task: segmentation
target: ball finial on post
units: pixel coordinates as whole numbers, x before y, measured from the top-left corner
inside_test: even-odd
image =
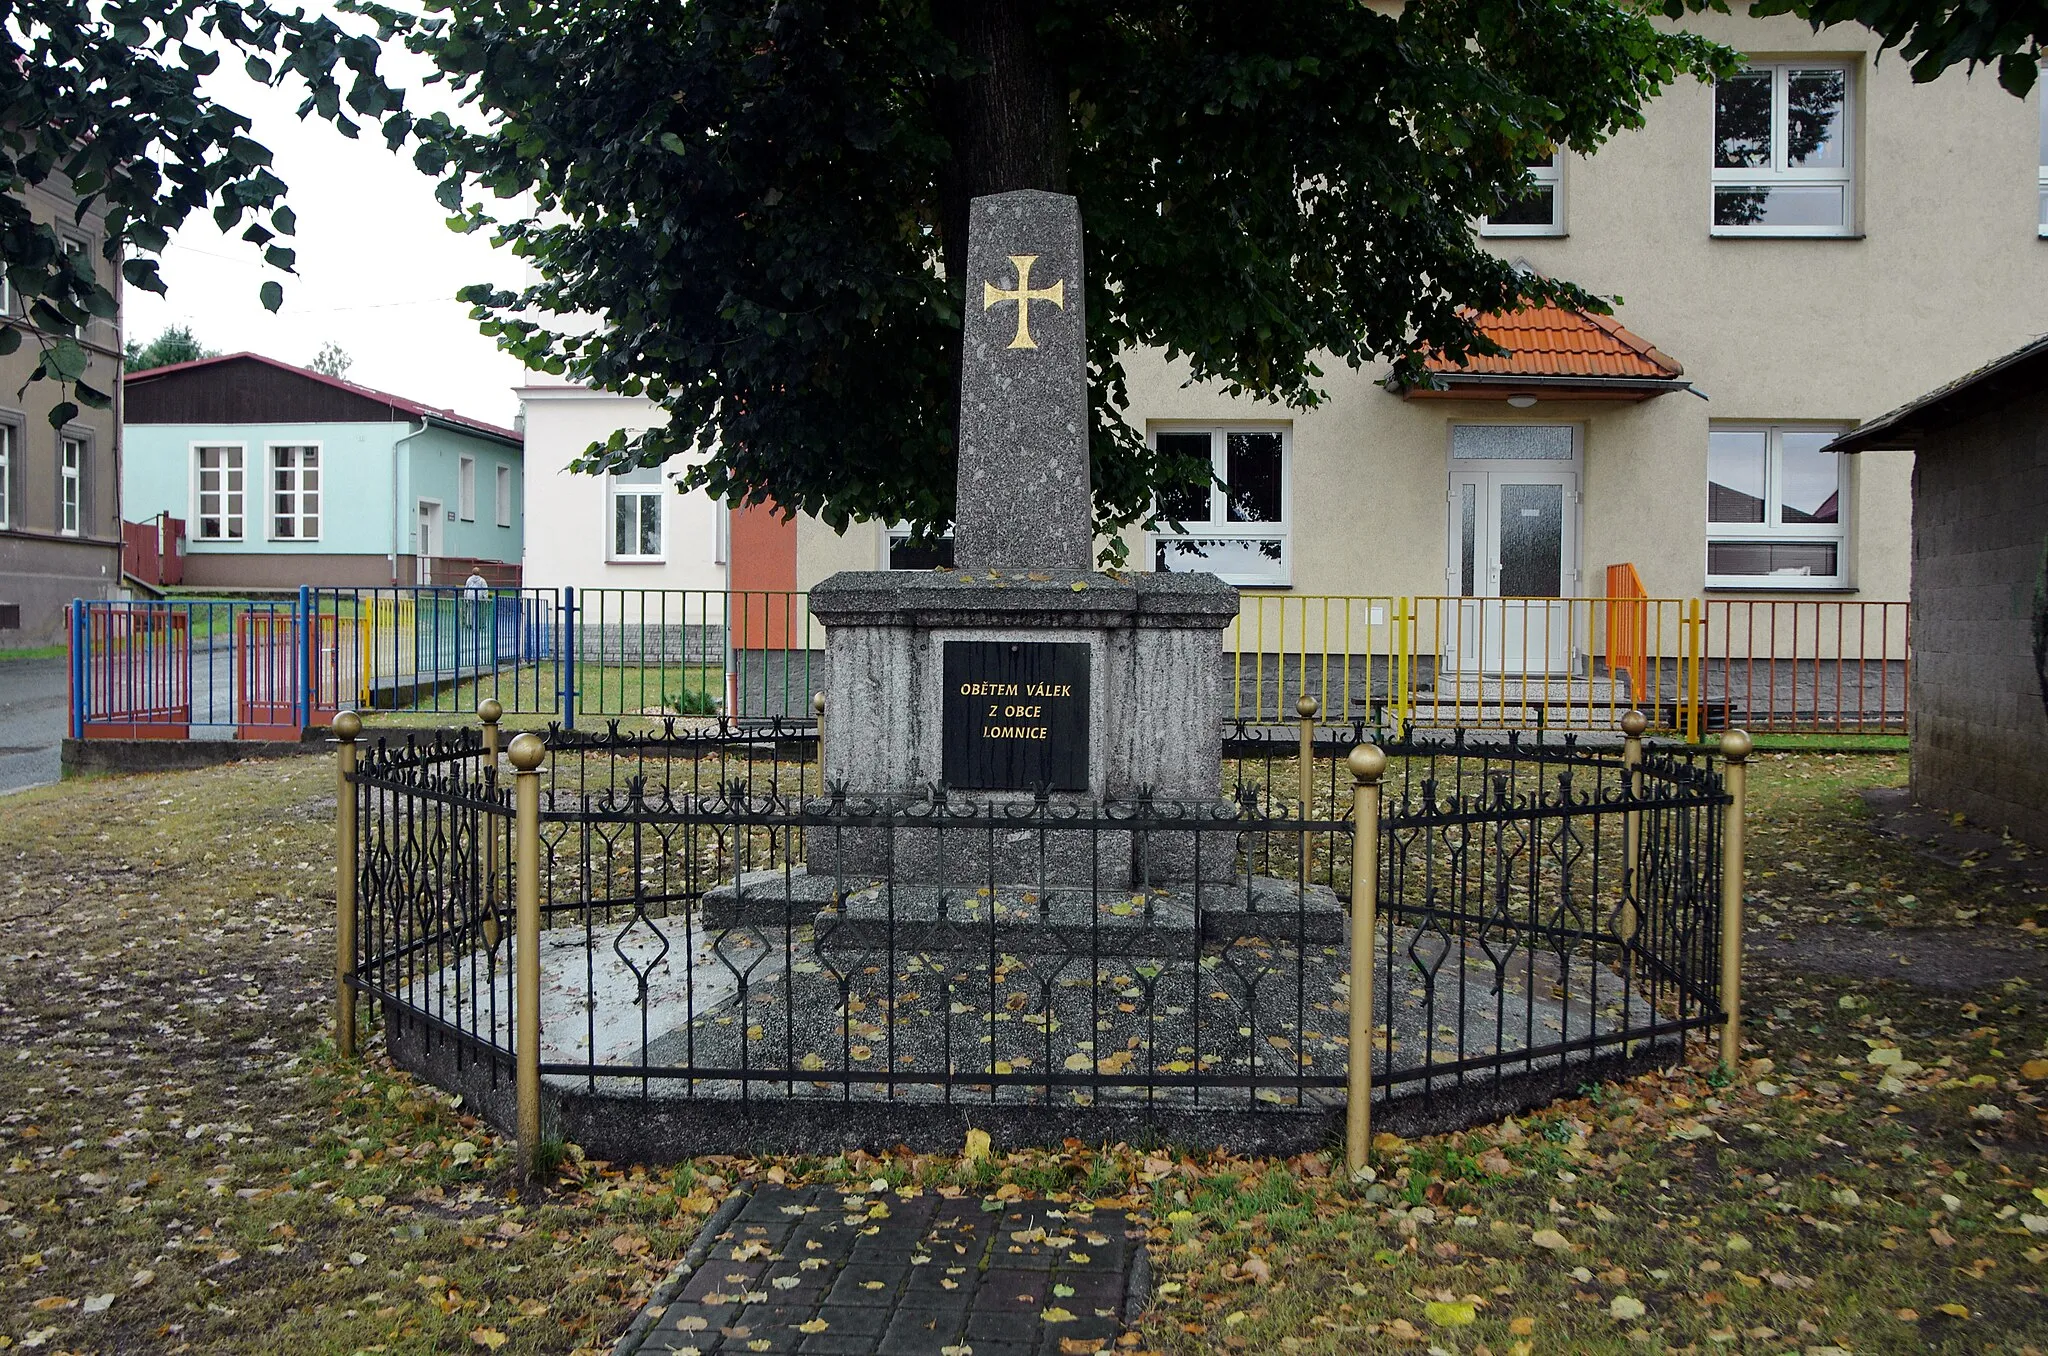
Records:
[[[1623,714],[1620,721],[1620,726],[1625,736],[1632,738],[1640,738],[1648,728],[1648,718],[1639,710],[1631,709]]]
[[[821,717],[824,713],[826,706],[826,695],[822,690],[814,694],[811,704],[815,715]]]
[[[502,704],[495,698],[486,698],[479,705],[477,709],[477,715],[480,722],[486,725],[495,725],[501,720],[503,713]]]
[[[1362,743],[1353,748],[1347,758],[1347,766],[1358,783],[1363,784],[1376,783],[1384,773],[1388,761],[1385,752],[1376,744]]]
[[[338,739],[349,741],[356,740],[361,734],[364,725],[359,714],[353,710],[342,710],[332,720],[331,729]]]
[[[1725,761],[1737,763],[1745,761],[1751,754],[1754,748],[1753,738],[1745,731],[1736,729],[1725,732],[1721,737],[1719,743],[1719,752]]]
[[[1303,693],[1298,700],[1296,706],[1298,716],[1304,720],[1316,718],[1320,711],[1320,703],[1316,697],[1307,693]]]
[[[532,732],[525,732],[514,737],[508,748],[508,757],[517,772],[530,773],[538,769],[545,758],[546,746],[542,738]]]

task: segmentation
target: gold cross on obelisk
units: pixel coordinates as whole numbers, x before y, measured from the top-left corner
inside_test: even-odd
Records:
[[[1038,255],[1010,255],[1010,260],[1018,273],[1016,290],[1005,291],[988,282],[984,282],[984,311],[1001,302],[1015,302],[1018,306],[1017,326],[1014,337],[1007,347],[1013,349],[1036,349],[1029,325],[1028,308],[1032,301],[1047,301],[1064,310],[1064,283],[1058,279],[1048,287],[1037,289],[1030,288],[1029,275]]]

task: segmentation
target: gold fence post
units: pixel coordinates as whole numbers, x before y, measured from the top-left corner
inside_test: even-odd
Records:
[[[823,795],[825,788],[825,716],[827,701],[825,692],[819,691],[813,695],[811,704],[814,714],[815,726],[816,758],[819,774],[820,791]]]
[[[1321,707],[1317,698],[1305,692],[1296,701],[1299,720],[1298,780],[1302,819],[1313,820],[1314,780],[1314,739],[1316,720]],[[1311,833],[1305,830],[1301,836],[1301,882],[1309,881],[1313,838]]]
[[[1374,744],[1359,744],[1349,754],[1348,765],[1355,779],[1354,828],[1351,905],[1349,1024],[1346,1137],[1347,1167],[1354,1174],[1367,1167],[1371,1142],[1370,1109],[1374,996],[1373,969],[1376,938],[1381,779],[1387,764],[1386,753]]]
[[[355,991],[352,984],[356,947],[357,864],[359,830],[354,779],[357,763],[357,741],[362,729],[361,717],[351,709],[336,714],[331,726],[337,740],[336,875],[337,906],[335,971],[336,985],[335,1043],[342,1059],[353,1059],[356,1055]]]
[[[1686,652],[1683,662],[1684,710],[1682,718],[1683,738],[1689,745],[1704,741],[1704,721],[1701,707],[1702,693],[1702,640],[1701,601],[1695,597],[1689,601],[1685,620]]]
[[[1632,709],[1622,715],[1624,786],[1630,807],[1624,813],[1624,869],[1620,931],[1624,954],[1625,983],[1632,982],[1633,954],[1629,949],[1639,926],[1640,861],[1642,838],[1641,812],[1633,803],[1641,798],[1643,783],[1641,769],[1643,754],[1643,735],[1649,725],[1646,716],[1639,710]]]
[[[1746,792],[1746,761],[1753,749],[1753,741],[1745,731],[1732,730],[1721,735],[1720,750],[1724,765],[1724,782],[1731,800],[1724,809],[1720,957],[1720,994],[1725,1012],[1721,1037],[1721,1061],[1731,1075],[1739,1068],[1741,1025],[1741,973],[1743,950],[1744,878],[1744,819]]]
[[[485,815],[481,833],[484,843],[484,883],[485,903],[481,925],[487,945],[495,948],[501,934],[501,898],[498,886],[498,836],[493,818]],[[495,771],[499,766],[502,706],[496,698],[486,698],[479,705],[477,713],[482,726],[486,757],[486,768]]]
[[[516,1021],[515,1045],[518,1155],[522,1174],[534,1176],[541,1134],[540,1072],[540,920],[539,769],[547,752],[542,738],[529,732],[514,737],[508,752],[515,771],[515,911]]]

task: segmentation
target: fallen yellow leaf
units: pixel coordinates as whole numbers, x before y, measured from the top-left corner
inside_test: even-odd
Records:
[[[2048,1059],[2034,1059],[2024,1062],[2020,1067],[2020,1072],[2023,1077],[2032,1080],[2048,1080]]]
[[[1454,1302],[1434,1301],[1425,1306],[1425,1317],[1435,1325],[1449,1327],[1468,1326],[1476,1321],[1475,1305],[1468,1302]]]
[[[1518,1337],[1532,1336],[1535,1329],[1535,1320],[1531,1317],[1523,1316],[1514,1318],[1510,1321],[1509,1328],[1511,1334]]]
[[[965,1161],[972,1162],[987,1158],[991,1151],[991,1137],[985,1130],[971,1128],[967,1131],[963,1157]]]
[[[1960,1303],[1952,1302],[1936,1306],[1939,1312],[1960,1319],[1968,1319],[1971,1315],[1970,1311],[1967,1306]]]
[[[494,1351],[506,1344],[508,1339],[506,1334],[496,1329],[480,1327],[471,1331],[469,1335],[473,1343]]]
[[[822,1333],[828,1330],[830,1325],[828,1321],[822,1318],[815,1318],[796,1325],[798,1331],[808,1334]]]

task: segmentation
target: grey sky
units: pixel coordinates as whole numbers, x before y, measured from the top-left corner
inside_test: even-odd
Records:
[[[502,424],[511,423],[523,369],[478,332],[454,292],[473,281],[517,287],[523,280],[524,266],[507,252],[491,249],[487,233],[463,237],[445,228],[446,212],[432,199],[433,182],[412,167],[409,156],[389,153],[372,126],[353,142],[316,117],[302,123],[294,116],[301,94],[256,86],[231,59],[206,83],[210,94],[254,121],[253,135],[272,150],[298,222],[296,277],[264,267],[258,249],[216,229],[209,214],[196,215],[176,236],[160,262],[168,298],[129,289],[125,294],[127,336],[147,342],[168,325],[188,324],[202,342],[223,352],[251,350],[303,365],[330,339],[353,357],[351,380]],[[274,277],[285,287],[285,304],[275,316],[262,308],[257,290]],[[418,108],[453,107],[439,85]],[[423,67],[400,53],[397,70],[416,73]]]

